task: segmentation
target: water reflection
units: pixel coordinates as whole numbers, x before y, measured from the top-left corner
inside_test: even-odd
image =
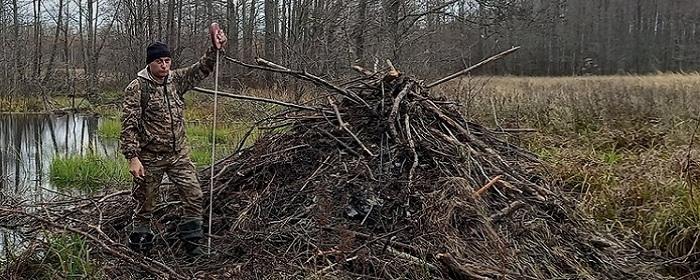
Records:
[[[55,156],[96,154],[106,156],[115,156],[117,144],[116,140],[106,141],[99,138],[97,132],[99,121],[98,117],[78,114],[55,115],[43,114],[0,114],[0,196],[11,196],[16,200],[31,203],[50,200],[60,194],[51,184],[49,175],[51,162]],[[0,228],[0,264],[7,255],[7,251],[20,244],[21,237],[10,230]]]
[[[103,141],[96,135],[99,121],[97,117],[77,114],[56,115],[40,114],[0,114],[0,188],[4,193],[30,201],[41,201],[56,195],[50,182],[49,171],[52,159],[57,155],[84,155],[90,153],[101,155],[115,155],[116,141]]]

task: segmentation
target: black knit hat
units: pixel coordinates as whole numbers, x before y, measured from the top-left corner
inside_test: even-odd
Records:
[[[159,58],[164,57],[170,57],[170,52],[169,48],[166,44],[159,42],[155,42],[148,46],[146,50],[147,53],[146,64],[148,64]]]

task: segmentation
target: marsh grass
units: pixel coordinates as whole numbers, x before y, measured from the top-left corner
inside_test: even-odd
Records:
[[[99,190],[106,187],[123,187],[128,186],[131,181],[131,175],[129,174],[125,160],[121,157],[117,156],[99,156],[91,154],[87,155],[57,156],[52,160],[50,167],[50,180],[53,185],[60,189],[74,189],[91,192]]]
[[[200,124],[190,124],[186,126],[186,131],[191,150],[191,158],[199,168],[201,168],[211,164],[211,140],[212,142],[211,124],[205,123]],[[228,123],[218,124],[215,135],[216,142],[215,161],[230,155],[236,148],[249,129],[251,125],[247,123],[242,123]],[[250,137],[244,142],[244,147],[252,144],[258,136],[259,130],[253,130]]]
[[[548,78],[490,77],[466,78],[444,86],[441,90],[452,99],[458,99],[464,113],[478,121],[492,127],[517,128],[536,128],[538,133],[507,136],[508,140],[527,147],[545,161],[551,173],[550,182],[562,181],[566,189],[577,197],[583,210],[603,224],[619,233],[639,234],[646,246],[663,250],[671,256],[680,257],[700,252],[700,188],[696,187],[695,199],[689,194],[690,186],[678,168],[680,159],[686,154],[700,108],[700,74],[664,74],[645,76],[578,77]]]
[[[121,131],[121,124],[119,119],[115,118],[108,117],[100,118],[98,126],[98,134],[101,138],[106,139],[119,139]]]

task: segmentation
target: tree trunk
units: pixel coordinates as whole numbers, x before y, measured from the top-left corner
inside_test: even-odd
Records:
[[[57,14],[56,27],[54,35],[53,42],[51,46],[51,50],[48,63],[46,70],[45,77],[44,75],[44,80],[48,80],[52,76],[51,74],[53,70],[53,66],[58,46],[58,42],[60,35],[62,25],[64,0],[59,0],[58,5],[58,10]]]
[[[146,26],[147,37],[149,41],[153,41],[154,40],[153,35],[154,21],[153,10],[152,5],[150,0],[146,0],[146,4],[148,14],[147,15],[147,28]]]
[[[265,36],[265,42],[264,53],[265,59],[272,61],[276,61],[275,51],[276,29],[275,10],[277,9],[276,5],[275,0],[265,0],[264,4],[265,18],[265,30],[264,28]]]
[[[157,19],[156,19],[158,24],[157,25],[157,39],[159,40],[163,40],[162,25],[163,19],[162,21],[161,8],[161,1],[159,0],[157,0],[155,1],[156,5],[156,15]]]
[[[0,5],[0,47],[2,50],[2,55],[0,58],[0,67],[2,70],[2,75],[0,78],[3,81],[8,81],[9,75],[9,64],[7,63],[9,60],[7,53],[9,49],[6,45],[7,40],[6,36],[6,32],[5,28],[7,23],[5,22],[6,16],[6,5]],[[3,83],[0,83],[0,97],[3,97],[6,93],[7,87],[6,89],[7,84]]]
[[[227,0],[227,30],[225,30],[229,36],[229,45],[227,53],[232,56],[238,58],[239,56],[239,21],[237,3],[233,0]]]
[[[399,14],[400,2],[402,0],[383,0],[384,18],[386,19],[385,26],[385,31],[390,41],[391,47],[391,61],[397,64],[400,63],[400,34],[398,18]]]
[[[276,29],[277,22],[275,16],[276,16],[277,4],[275,0],[265,0],[264,3],[265,22],[264,37],[264,56],[266,60],[273,61],[277,61],[276,56],[276,49],[275,42],[277,39],[277,27]],[[268,83],[272,82],[272,72],[265,72],[265,78]]]
[[[21,57],[20,49],[19,24],[18,5],[17,0],[12,0],[13,6],[12,5],[13,13],[13,28],[14,50],[14,55],[12,60],[14,65],[13,70],[13,77],[12,90],[13,92],[18,89],[18,83],[21,78],[23,74],[23,70],[19,67],[20,55]]]
[[[166,18],[167,24],[166,26],[167,30],[167,34],[166,43],[170,46],[171,50],[175,50],[175,37],[176,33],[175,20],[175,0],[169,0],[168,3]]]
[[[367,23],[367,0],[359,0],[358,7],[358,16],[357,21],[355,25],[355,32],[354,36],[355,46],[355,54],[356,64],[366,66],[365,63],[365,30]]]
[[[249,9],[248,13],[244,15],[244,27],[243,42],[241,58],[247,61],[251,61],[253,57],[254,35],[256,3],[256,0],[251,0],[248,7]]]
[[[641,73],[642,68],[643,48],[641,39],[642,33],[642,0],[636,0],[635,26],[634,41],[635,42],[634,47],[634,53],[633,57],[634,61],[634,65],[636,73]]]
[[[288,58],[286,50],[290,49],[289,48],[287,41],[289,9],[289,0],[282,0],[282,3],[280,7],[278,7],[281,13],[279,20],[279,24],[280,28],[278,33],[280,46],[284,46],[278,49],[278,56],[279,54],[278,60],[282,61],[286,64],[288,64]]]
[[[182,0],[178,0],[178,14],[177,27],[176,38],[175,42],[174,47],[171,47],[172,49],[175,53],[175,57],[178,58],[181,49],[181,37],[182,31],[183,9],[183,5]]]
[[[97,2],[96,0],[87,0],[87,9],[86,16],[87,32],[88,34],[86,50],[87,49],[86,57],[87,59],[87,65],[86,69],[88,77],[87,92],[89,98],[94,97],[93,95],[97,92],[97,70],[96,55],[94,52],[95,48],[96,34],[96,30],[95,25],[97,21],[97,17],[95,12],[96,8]]]
[[[34,22],[33,33],[34,41],[33,64],[33,76],[36,78],[40,76],[40,72],[42,40],[41,15],[41,0],[33,0]]]
[[[214,12],[213,4],[213,0],[205,0],[206,16],[206,25],[208,26],[212,21],[214,17],[213,16]]]

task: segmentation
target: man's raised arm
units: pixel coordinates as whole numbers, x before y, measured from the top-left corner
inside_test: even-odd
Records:
[[[211,73],[216,64],[216,57],[217,51],[224,52],[223,48],[227,41],[227,39],[224,32],[218,28],[218,25],[212,23],[212,28],[210,29],[211,45],[207,50],[204,56],[201,57],[198,62],[186,68],[173,71],[174,79],[177,84],[179,93],[181,96],[187,91],[194,87]]]
[[[200,58],[198,62],[188,67],[179,69],[173,71],[174,80],[178,87],[178,91],[180,95],[193,88],[210,74],[215,66],[216,62],[216,49],[212,46],[210,46],[204,55]]]

